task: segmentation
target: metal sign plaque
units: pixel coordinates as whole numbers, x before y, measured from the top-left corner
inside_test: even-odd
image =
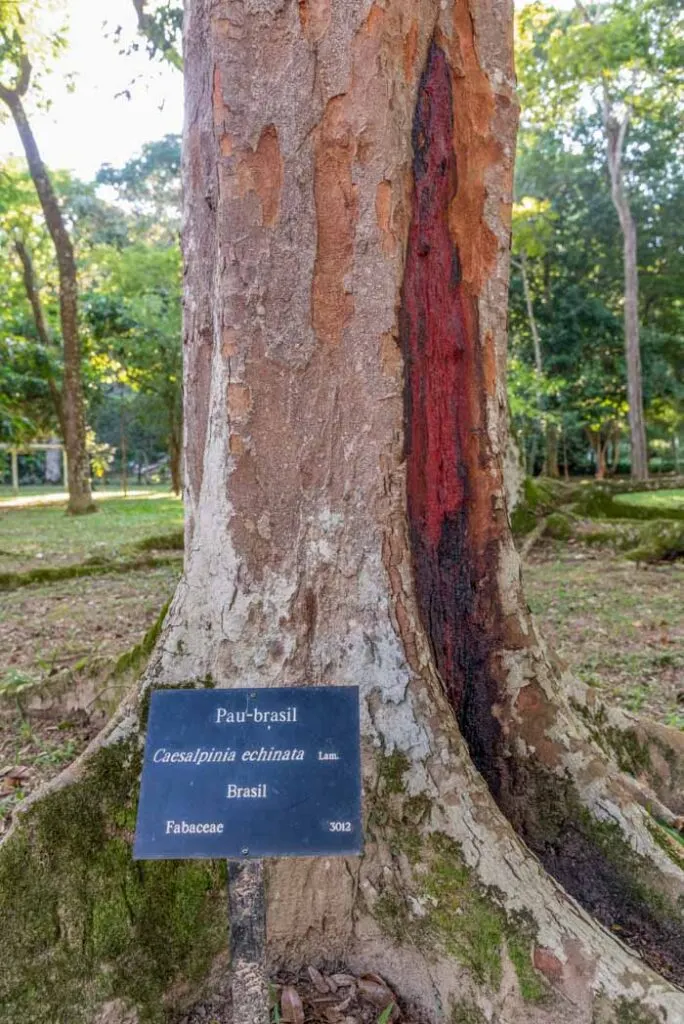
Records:
[[[259,688],[255,689],[165,690],[152,692],[134,850],[134,859],[228,858],[349,855],[362,849],[359,707],[359,687],[343,686]]]

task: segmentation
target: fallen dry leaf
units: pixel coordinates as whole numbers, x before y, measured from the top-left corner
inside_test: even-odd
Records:
[[[390,1003],[396,1001],[393,993],[381,977],[375,974],[368,974],[361,977],[358,981],[358,990],[361,997],[381,1009],[387,1007]]]
[[[281,996],[281,1019],[288,1024],[304,1024],[304,1013],[302,1001],[296,989],[290,985],[283,988]]]
[[[322,973],[312,966],[308,966],[307,971],[312,983],[318,992],[323,994],[331,992],[329,986]]]
[[[347,987],[345,986],[355,987],[356,983],[356,978],[351,975],[343,973],[337,973],[330,976],[331,979],[337,987]]]

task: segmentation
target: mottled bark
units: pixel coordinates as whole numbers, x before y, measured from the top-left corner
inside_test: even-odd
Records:
[[[0,86],[0,97],[9,108],[22,143],[31,176],[39,198],[45,221],[54,246],[59,276],[59,297],[64,369],[61,408],[63,418],[64,440],[68,457],[69,511],[74,514],[90,511],[93,507],[91,493],[89,463],[86,447],[86,430],[84,400],[81,373],[81,348],[78,323],[78,295],[77,272],[73,246],[46,167],[41,156],[23,105],[23,98],[29,86],[31,70],[28,60],[24,57],[17,82],[13,88]]]
[[[186,20],[185,283],[187,537],[185,569],[152,678],[167,685],[209,675],[221,686],[358,681],[362,691],[369,838],[362,862],[281,862],[269,868],[269,952],[274,960],[342,957],[392,976],[407,995],[447,1006],[463,973],[448,955],[427,987],[422,952],[382,935],[381,907],[393,892],[410,904],[411,868],[391,856],[392,839],[370,824],[385,750],[405,757],[407,792],[432,807],[415,831],[427,841],[438,832],[461,844],[483,882],[496,884],[509,911],[526,909],[540,928],[534,963],[574,1003],[576,1019],[589,1020],[598,988],[625,999],[624,971],[637,970],[638,998],[653,1006],[682,1006],[678,997],[569,901],[560,912],[556,885],[510,829],[507,817],[545,865],[592,913],[677,977],[682,926],[671,902],[664,924],[629,889],[630,867],[613,871],[600,837],[609,820],[625,843],[637,846],[654,889],[670,902],[681,890],[681,876],[651,836],[642,802],[668,813],[645,783],[623,776],[570,706],[526,610],[506,512],[502,465],[505,442],[505,328],[515,107],[512,83],[511,7],[474,1],[331,5],[323,0],[234,4],[192,0]],[[512,996],[500,1019],[553,1018],[516,1007]],[[461,739],[499,809],[473,771]]]

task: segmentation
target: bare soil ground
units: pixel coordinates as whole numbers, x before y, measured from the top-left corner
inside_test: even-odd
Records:
[[[544,540],[532,550],[522,570],[526,595],[546,641],[585,682],[602,690],[608,700],[672,726],[684,729],[684,563],[678,562],[646,567],[635,565],[609,549]]]

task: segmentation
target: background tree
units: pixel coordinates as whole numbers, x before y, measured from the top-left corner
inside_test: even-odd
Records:
[[[677,73],[678,8],[669,0],[641,0],[638,4],[612,0],[596,4],[578,3],[570,13],[534,3],[523,9],[520,19],[520,69],[527,114],[554,124],[560,135],[587,109],[587,96],[591,97],[599,116],[593,130],[603,143],[612,199],[622,231],[624,272],[623,313],[633,475],[641,480],[647,476],[648,463],[643,408],[639,318],[637,228],[634,213],[635,195],[645,197],[648,179],[643,172],[643,135],[661,132],[671,141],[683,99]]]
[[[60,415],[68,458],[69,511],[73,514],[91,511],[93,507],[91,495],[89,462],[86,447],[86,421],[81,369],[81,346],[78,317],[78,282],[73,244],[48,171],[42,159],[23,103],[31,83],[32,65],[24,40],[26,18],[35,13],[34,6],[27,4],[24,10],[18,4],[4,5],[0,13],[0,80],[0,98],[11,113],[23,146],[30,174],[40,201],[46,226],[53,243],[59,275],[60,322],[63,351],[63,384]],[[49,42],[53,53],[62,45],[62,37],[56,34]],[[29,259],[24,265],[27,285],[32,276],[29,270],[30,254],[24,250]],[[34,289],[33,309],[37,310],[37,293]]]
[[[177,0],[132,0],[136,14],[139,32],[146,40],[148,51],[151,57],[160,56],[178,70],[183,70],[183,61],[181,51],[181,36],[183,16],[183,5]]]
[[[583,397],[600,400],[602,387],[619,403],[626,403],[624,343],[620,327],[623,287],[621,235],[612,209],[609,181],[601,171],[602,154],[596,143],[595,116],[588,114],[575,120],[571,133],[561,135],[534,120],[525,123],[520,133],[516,174],[516,193],[528,199],[530,216],[522,208],[514,216],[514,251],[531,240],[537,251],[526,263],[538,330],[543,341],[545,370],[551,379],[565,383],[546,399],[546,415],[556,415],[574,473],[588,470],[585,413],[589,407],[581,396],[591,378],[591,393]],[[677,447],[684,361],[684,334],[681,329],[679,287],[675,280],[681,264],[681,232],[671,224],[684,214],[684,190],[680,168],[670,153],[657,148],[658,131],[646,142],[653,170],[642,205],[634,203],[641,226],[640,241],[641,308],[644,394],[653,443],[665,444],[668,453],[660,455],[658,464],[674,468],[672,454]],[[525,369],[535,367],[534,349],[519,262],[513,259],[510,305],[512,351]],[[674,412],[668,426],[651,415],[651,403],[659,403],[665,395]],[[608,469],[629,467],[627,456],[622,454],[621,432],[609,445],[620,455],[617,464],[611,452]],[[528,442],[535,434],[532,419],[524,429]],[[538,204],[549,213],[540,221],[534,212]]]
[[[87,308],[87,317],[99,350],[119,364],[125,372],[128,384],[150,400],[138,410],[161,418],[168,448],[172,487],[179,494],[182,484],[181,450],[182,429],[181,268],[178,236],[180,227],[180,138],[170,136],[144,147],[143,152],[121,169],[106,167],[98,173],[98,182],[115,188],[128,213],[128,240],[124,247],[101,246],[95,260],[98,268]]]

